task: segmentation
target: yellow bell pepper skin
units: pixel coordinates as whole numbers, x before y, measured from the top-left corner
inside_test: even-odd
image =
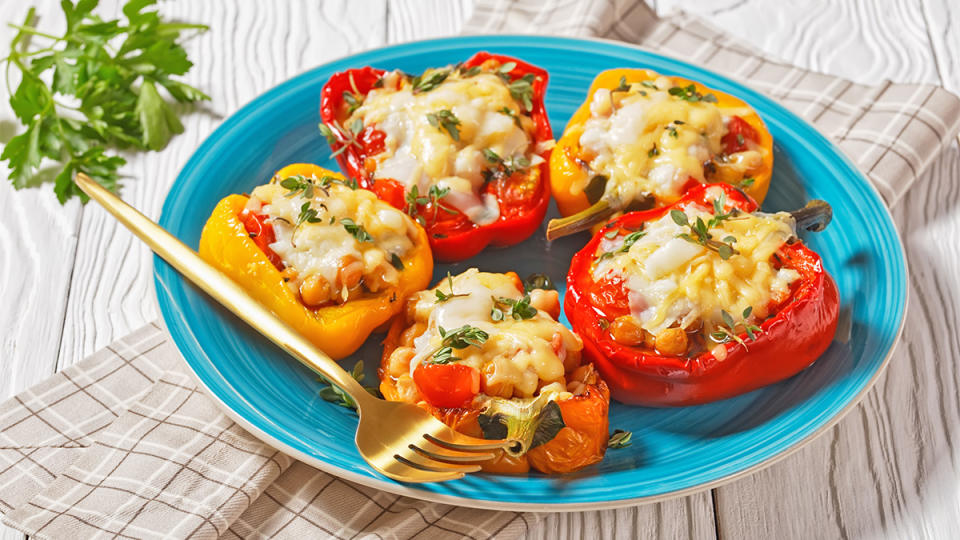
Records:
[[[614,69],[600,73],[593,82],[585,100],[568,122],[566,129],[554,148],[550,160],[550,179],[552,193],[561,215],[568,216],[586,209],[591,205],[583,191],[572,186],[582,186],[587,182],[589,173],[575,161],[582,151],[579,143],[586,121],[591,117],[590,104],[596,91],[602,88],[613,89],[619,87],[621,77],[625,77],[627,83],[656,79],[662,75],[651,70],[643,69]],[[713,94],[717,99],[716,105],[722,109],[738,109],[737,114],[755,130],[759,137],[758,145],[762,154],[762,165],[750,172],[755,181],[744,191],[760,204],[767,194],[773,166],[773,139],[761,118],[749,105],[737,97],[708,88],[697,82],[670,76],[677,86],[693,85],[700,94]],[[674,201],[658,202],[658,207]],[[739,114],[748,110],[750,114]]]
[[[402,258],[404,269],[398,286],[386,288],[376,294],[351,300],[343,304],[311,309],[304,305],[297,294],[288,287],[282,275],[250,237],[244,225],[238,217],[247,204],[248,197],[234,194],[221,199],[202,230],[199,248],[200,256],[221,270],[267,307],[333,358],[341,359],[355,352],[372,333],[402,310],[407,296],[428,286],[432,275],[433,261],[426,233],[419,226],[413,252]],[[332,176],[343,180],[340,175],[314,165],[299,164],[282,169],[277,173],[281,178],[298,175]]]

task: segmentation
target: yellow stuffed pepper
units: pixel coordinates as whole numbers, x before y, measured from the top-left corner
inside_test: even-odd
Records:
[[[761,204],[768,190],[773,164],[773,140],[762,119],[747,103],[733,96],[707,88],[695,81],[662,75],[647,69],[615,69],[600,73],[592,84],[585,101],[573,116],[551,154],[550,177],[552,193],[560,212],[565,218],[552,220],[548,228],[548,238],[555,238],[597,226],[624,212],[664,206],[674,203],[690,188],[700,184],[723,182],[740,188]]]
[[[406,296],[429,285],[433,263],[426,234],[413,220],[341,175],[311,164],[294,164],[279,170],[269,183],[255,188],[250,196],[230,195],[219,202],[204,227],[198,253],[227,274],[251,294],[332,357],[340,359],[356,351],[369,335],[402,310]]]

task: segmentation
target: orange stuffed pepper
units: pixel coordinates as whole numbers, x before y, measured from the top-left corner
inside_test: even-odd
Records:
[[[665,76],[646,69],[615,69],[599,73],[589,90],[586,100],[572,117],[551,155],[550,164],[551,189],[560,212],[565,218],[553,220],[548,228],[548,238],[554,238],[595,227],[624,212],[665,206],[675,202],[692,187],[707,183],[726,183],[739,188],[761,204],[768,190],[773,164],[773,140],[763,121],[749,105],[740,99],[683,78]]]
[[[405,297],[429,285],[433,262],[425,232],[404,214],[337,174],[312,164],[293,164],[278,171],[270,183],[256,187],[250,196],[230,195],[219,202],[203,229],[198,252],[204,259],[216,266],[330,356],[340,359],[354,352],[373,331],[403,309]]]
[[[510,453],[503,452],[482,467],[488,472],[523,473],[532,468],[545,473],[562,473],[574,471],[602,460],[607,446],[609,391],[592,366],[581,361],[582,340],[556,320],[561,310],[556,291],[536,289],[526,292],[516,273],[485,273],[472,269],[441,281],[435,288],[410,296],[404,314],[396,318],[386,338],[381,370],[381,391],[387,400],[417,403],[456,430],[475,437],[491,439],[511,438],[520,441],[521,448]]]

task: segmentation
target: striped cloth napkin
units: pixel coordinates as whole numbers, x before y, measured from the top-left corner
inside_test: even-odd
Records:
[[[541,516],[536,514],[469,509],[419,501],[360,486],[313,469],[264,444],[222,414],[197,387],[165,331],[157,323],[141,329],[0,405],[0,507],[4,523],[37,538],[83,538],[101,536],[143,538],[375,537],[384,538],[515,538],[529,531]],[[960,129],[960,100],[942,88],[926,85],[884,83],[878,86],[866,86],[763,59],[702,21],[683,14],[660,20],[640,0],[612,0],[605,2],[479,0],[464,30],[469,33],[533,33],[602,37],[630,42],[716,70],[748,83],[800,114],[841,146],[892,206]]]

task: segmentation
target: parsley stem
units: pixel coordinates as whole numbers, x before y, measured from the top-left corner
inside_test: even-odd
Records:
[[[50,39],[57,41],[67,41],[67,38],[61,36],[57,36],[42,32],[41,32],[30,26],[19,25],[12,23],[8,23],[8,26],[12,28],[28,34],[34,35]]]

